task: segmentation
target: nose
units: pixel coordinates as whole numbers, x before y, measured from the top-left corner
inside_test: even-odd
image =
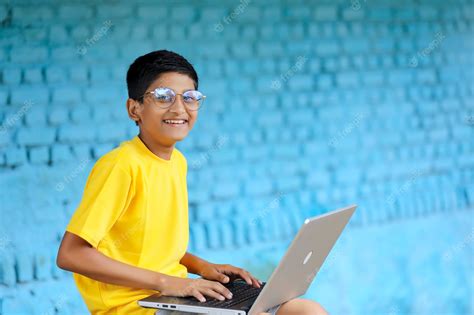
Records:
[[[169,109],[170,112],[183,113],[187,110],[186,109],[183,99],[182,95],[176,95],[175,101],[174,102]]]

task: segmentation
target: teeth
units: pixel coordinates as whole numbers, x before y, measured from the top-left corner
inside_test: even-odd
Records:
[[[164,119],[165,123],[172,124],[182,124],[186,123],[186,120],[165,120]]]

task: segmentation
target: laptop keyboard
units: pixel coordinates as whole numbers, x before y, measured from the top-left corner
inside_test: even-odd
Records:
[[[248,300],[255,300],[263,288],[266,283],[262,283],[261,288],[256,288],[250,285],[243,281],[235,281],[229,284],[225,284],[223,285],[232,292],[233,296],[231,299],[227,299],[223,301],[218,300],[213,298],[205,302],[199,303],[200,306],[209,307],[226,308],[234,306]]]

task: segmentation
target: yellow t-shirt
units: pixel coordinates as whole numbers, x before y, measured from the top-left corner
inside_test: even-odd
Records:
[[[174,276],[187,278],[187,268],[179,262],[186,252],[189,237],[187,188],[186,181],[187,166],[185,157],[175,147],[169,160],[162,159],[153,154],[138,137],[124,142],[117,148],[100,158],[94,166],[88,178],[81,202],[66,230],[86,240],[95,248],[110,258],[139,267]],[[138,307],[137,300],[158,292],[154,291],[132,288],[103,283],[78,274],[73,274],[76,284],[91,313],[95,315],[112,314],[154,314],[153,310]]]

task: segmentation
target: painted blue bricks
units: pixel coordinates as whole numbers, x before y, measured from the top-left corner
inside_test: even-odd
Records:
[[[157,49],[177,50],[195,65],[200,77],[200,88],[207,96],[192,134],[177,147],[187,156],[190,218],[190,251],[215,262],[239,265],[266,279],[305,218],[349,204],[359,203],[358,210],[306,296],[319,301],[333,314],[465,314],[474,312],[472,275],[474,186],[474,4],[469,0],[373,1],[358,0],[318,1],[186,1],[100,2],[42,1],[3,1],[0,10],[0,314],[87,314],[70,274],[56,268],[55,255],[65,227],[80,201],[87,175],[98,158],[138,132],[125,112],[127,67],[139,55]]]

